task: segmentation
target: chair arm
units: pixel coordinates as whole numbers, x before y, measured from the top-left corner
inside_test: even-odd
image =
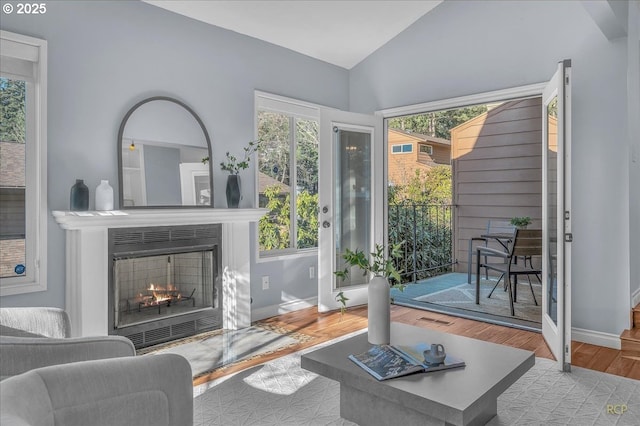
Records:
[[[70,322],[67,314],[63,309],[48,307],[30,307],[28,308],[0,308],[0,324],[9,327],[40,335],[45,337],[62,338],[71,336],[71,331]]]
[[[478,256],[493,256],[497,257],[506,258],[505,259],[510,257],[509,253],[508,253],[504,251],[488,247],[477,247],[477,250]]]
[[[15,420],[13,424],[24,424],[61,425],[91,425],[96,426],[119,425],[146,425],[173,426],[193,424],[193,392],[191,367],[184,357],[174,354],[160,354],[144,356],[81,362],[37,369],[0,382],[0,404],[3,419]]]
[[[33,337],[22,337],[0,336],[0,380],[37,368],[80,361],[84,361],[120,357],[135,356],[135,348],[131,341],[121,336],[82,337],[78,338],[56,339]]]

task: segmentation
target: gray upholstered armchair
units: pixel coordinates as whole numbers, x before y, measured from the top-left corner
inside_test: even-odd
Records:
[[[131,341],[123,337],[117,336],[107,336],[70,338],[70,324],[66,312],[57,308],[0,308],[0,380],[37,368],[53,365],[82,361],[129,356],[135,355],[135,349]]]
[[[36,369],[4,380],[0,382],[0,423],[4,426],[45,426],[68,425],[116,426],[120,425],[179,426],[193,424],[193,391],[190,365],[184,357],[172,353],[137,357],[128,357],[78,362]]]
[[[191,425],[193,421],[193,392],[191,367],[186,359],[178,355],[169,354],[135,357],[135,348],[128,339],[118,336],[70,338],[70,328],[67,314],[62,310],[54,308],[0,308],[0,375],[4,380],[0,381],[0,423],[4,426],[53,425]]]

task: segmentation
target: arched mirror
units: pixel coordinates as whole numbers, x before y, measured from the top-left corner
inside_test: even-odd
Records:
[[[211,207],[213,199],[213,185],[211,161],[211,145],[208,133],[201,119],[189,106],[174,98],[159,96],[145,99],[139,102],[128,111],[121,123],[118,136],[119,188],[120,209],[159,207]]]

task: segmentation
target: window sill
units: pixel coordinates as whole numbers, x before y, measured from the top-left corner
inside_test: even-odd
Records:
[[[257,258],[256,263],[265,263],[275,261],[291,260],[296,258],[317,257],[318,255],[318,248],[312,249],[303,250],[292,252],[272,254],[265,254],[259,253]]]

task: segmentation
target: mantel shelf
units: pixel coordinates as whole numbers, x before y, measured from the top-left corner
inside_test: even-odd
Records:
[[[200,208],[192,209],[140,209],[105,211],[52,211],[52,215],[58,224],[65,230],[78,230],[86,228],[94,228],[107,227],[105,228],[148,226],[162,226],[192,224],[210,224],[223,223],[256,222],[269,211],[265,209],[232,209],[214,208],[210,209]]]

